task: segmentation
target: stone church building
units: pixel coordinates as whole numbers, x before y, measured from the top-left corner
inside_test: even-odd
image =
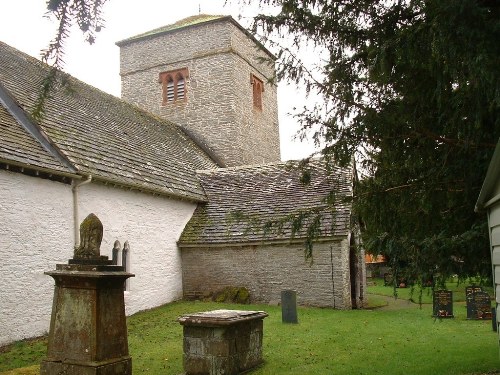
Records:
[[[121,100],[62,73],[45,104],[42,118],[32,117],[42,83],[50,67],[0,41],[0,267],[3,277],[0,299],[0,346],[16,340],[44,334],[48,331],[54,281],[43,273],[72,257],[74,247],[79,243],[78,225],[89,213],[95,213],[103,222],[104,232],[101,254],[111,257],[113,252],[135,277],[127,281],[125,296],[127,315],[183,298],[203,298],[227,286],[246,287],[254,303],[272,303],[279,300],[281,289],[296,289],[299,304],[347,309],[362,307],[365,287],[364,254],[359,243],[358,227],[350,209],[356,172],[315,160],[303,168],[300,162],[280,162],[276,85],[269,83],[274,74],[273,55],[231,17],[199,15],[116,43],[120,48]],[[312,262],[303,257],[309,227],[314,229]],[[304,175],[312,176],[307,184]]]

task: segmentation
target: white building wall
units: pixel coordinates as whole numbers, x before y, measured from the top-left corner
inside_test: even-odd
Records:
[[[45,334],[49,328],[54,283],[52,278],[43,274],[46,271],[55,269],[55,264],[64,263],[72,257],[73,239],[72,203],[71,186],[61,183],[11,172],[0,170],[0,272],[2,279],[0,290],[0,346],[13,341]]]
[[[54,270],[57,263],[66,263],[73,255],[74,238],[73,227],[73,199],[71,186],[48,180],[0,170],[0,273],[3,279],[0,290],[0,346],[14,341],[46,334],[49,328],[54,286],[54,280],[43,272]],[[115,240],[119,240],[123,249],[124,242],[128,240],[130,245],[130,272],[136,274],[128,283],[128,289],[125,293],[126,311],[128,315],[182,298],[182,276],[180,254],[175,243],[197,204],[92,183],[79,188],[79,224],[89,213],[95,213],[103,223],[104,231],[101,254],[111,257]]]
[[[500,327],[500,202],[498,201],[488,207],[488,217],[490,241],[491,248],[493,273],[495,290],[495,302],[497,322],[496,321],[498,336],[500,346],[500,331],[498,331]],[[500,184],[497,185],[497,192]]]
[[[170,199],[159,196],[154,196],[135,191],[121,189],[95,184],[91,184],[80,187],[79,192],[79,223],[89,214],[93,213],[97,215],[103,224],[104,231],[101,249],[101,255],[107,255],[111,260],[114,241],[119,240],[123,249],[124,242],[128,240],[130,247],[130,271],[136,276],[128,280],[128,289],[125,293],[126,313],[130,315],[138,311],[158,306],[182,298],[182,282],[181,259],[176,243],[184,227],[196,207],[195,203]]]

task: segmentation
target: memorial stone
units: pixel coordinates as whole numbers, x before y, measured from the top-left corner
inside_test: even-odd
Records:
[[[263,360],[262,350],[263,328],[263,319],[269,315],[263,311],[219,310],[200,312],[182,316],[178,320],[183,327],[184,340],[183,344],[184,350],[183,360],[185,375],[234,375],[244,373],[262,364]]]
[[[298,323],[297,310],[296,295],[296,291],[290,290],[285,290],[281,292],[282,317],[282,323]]]
[[[444,290],[438,290],[434,292],[433,299],[433,316],[439,318],[454,318],[453,309],[453,295],[452,291]]]
[[[96,215],[91,214],[82,223],[80,227],[81,245],[74,249],[74,257],[65,264],[56,264],[56,271],[44,272],[55,280],[55,287],[47,350],[47,358],[42,361],[40,368],[40,375],[59,375],[63,374],[80,375],[128,375],[132,374],[131,358],[128,351],[128,346],[123,289],[126,279],[135,275],[125,272],[124,267],[112,265],[108,257],[100,255],[100,248],[103,232],[102,224]]]
[[[466,299],[467,315],[467,319],[474,320],[487,320],[492,319],[491,306],[491,299],[488,293],[484,291],[481,287],[475,286],[467,286],[466,289]]]

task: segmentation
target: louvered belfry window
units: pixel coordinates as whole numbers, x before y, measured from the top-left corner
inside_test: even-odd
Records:
[[[159,81],[162,85],[162,104],[165,105],[176,103],[185,102],[187,99],[187,88],[186,84],[188,77],[188,69],[186,68],[170,71],[160,73],[159,77]]]

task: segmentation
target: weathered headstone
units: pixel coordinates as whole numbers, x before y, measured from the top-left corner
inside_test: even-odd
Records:
[[[433,316],[439,318],[454,318],[453,309],[453,295],[452,291],[444,290],[438,290],[434,292],[433,299]]]
[[[487,292],[483,291],[482,287],[478,286],[467,286],[466,289],[466,299],[467,315],[467,319],[474,320],[487,320],[492,319],[491,306],[491,298]]]
[[[74,250],[74,257],[65,264],[56,264],[56,271],[44,272],[55,279],[55,288],[46,359],[41,362],[40,375],[73,374],[71,375],[128,375],[132,373],[131,359],[129,355],[123,291],[123,286],[127,278],[134,276],[119,266],[112,265],[108,257],[99,255],[103,231],[101,221],[92,213],[83,222],[80,228],[81,245]]]
[[[296,295],[296,291],[292,290],[285,290],[281,292],[282,317],[282,322],[285,323],[294,323],[294,324],[298,323]]]

